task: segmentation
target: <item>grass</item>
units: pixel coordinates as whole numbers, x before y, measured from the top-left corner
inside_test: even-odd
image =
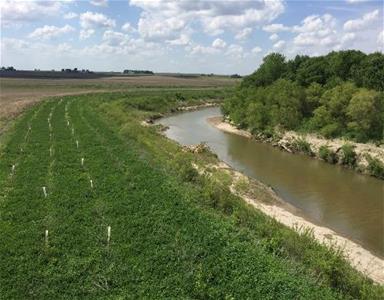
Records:
[[[63,101],[47,101],[32,108],[19,119],[9,133],[2,147],[0,158],[0,293],[4,299],[36,298],[41,299],[103,299],[136,298],[163,299],[176,298],[215,299],[297,299],[352,299],[357,298],[374,299],[383,296],[383,290],[355,271],[342,259],[341,255],[316,243],[310,234],[299,235],[249,207],[228,191],[227,187],[210,178],[177,167],[190,161],[203,165],[216,159],[208,153],[195,154],[182,152],[179,146],[160,135],[155,127],[142,127],[139,122],[153,114],[169,112],[179,106],[201,103],[203,99],[220,97],[221,91],[181,91],[182,99],[172,91],[153,91],[65,97]],[[50,139],[47,119],[52,111],[52,135]],[[107,244],[107,226],[112,227],[111,242]],[[44,232],[49,229],[49,245],[44,243]],[[44,198],[41,186],[47,186],[48,197]],[[11,166],[16,163],[16,172],[10,177]],[[66,110],[71,125],[67,127]],[[53,155],[49,156],[49,147],[53,147]],[[92,178],[94,189],[89,185]],[[85,158],[84,166],[79,162]]]

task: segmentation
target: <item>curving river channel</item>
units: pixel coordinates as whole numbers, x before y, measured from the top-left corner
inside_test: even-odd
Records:
[[[365,248],[382,257],[384,256],[384,181],[358,174],[350,170],[301,155],[294,155],[280,150],[269,145],[252,140],[245,137],[223,132],[215,128],[207,122],[207,118],[221,115],[220,108],[214,107],[196,111],[180,113],[160,120],[157,122],[170,127],[166,132],[167,136],[183,145],[197,144],[203,141],[207,143],[213,152],[217,154],[220,159],[235,169],[242,172],[248,176],[255,178],[273,187],[283,199],[301,210],[309,219],[326,226],[345,236],[350,238],[361,244]]]

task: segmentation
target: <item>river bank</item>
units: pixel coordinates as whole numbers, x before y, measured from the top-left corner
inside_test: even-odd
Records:
[[[365,175],[369,175],[383,179],[384,169],[384,147],[375,145],[370,143],[359,143],[348,141],[341,139],[328,139],[322,138],[314,134],[302,134],[292,131],[288,131],[280,133],[273,137],[266,137],[262,134],[252,135],[248,130],[239,129],[219,116],[213,117],[208,120],[210,124],[223,131],[243,136],[250,138],[254,138],[259,141],[268,143],[285,151],[291,153],[302,153],[310,156],[330,163],[343,165]],[[350,162],[346,163],[344,148],[346,144],[352,150]]]
[[[351,264],[355,268],[376,282],[384,285],[384,260],[367,250],[357,243],[345,237],[326,227],[313,223],[302,215],[299,211],[294,209],[288,205],[282,204],[283,200],[271,204],[264,203],[260,200],[240,192],[233,187],[236,185],[231,185],[231,191],[241,197],[244,201],[283,224],[299,232],[303,232],[307,230],[312,231],[314,238],[325,245],[342,250],[345,257]],[[252,137],[251,133],[237,128],[227,122],[223,122],[222,117],[213,117],[208,119],[209,123],[220,130],[249,138]],[[237,180],[244,180],[246,181],[253,180],[227,166],[221,165],[225,169]],[[275,194],[271,189],[269,192]],[[274,197],[278,197],[276,194]]]

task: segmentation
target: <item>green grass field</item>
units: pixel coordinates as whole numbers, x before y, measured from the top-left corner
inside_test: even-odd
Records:
[[[178,106],[194,104],[224,96],[221,90],[187,91],[181,90],[177,92],[131,92],[65,97],[43,102],[27,110],[7,133],[0,149],[0,299],[293,299],[379,299],[384,295],[383,290],[355,271],[343,260],[340,254],[319,245],[308,235],[300,236],[247,206],[242,201],[208,178],[193,173],[190,167],[191,160],[201,164],[214,158],[210,153],[197,156],[182,152],[179,146],[163,137],[155,127],[142,127],[139,122],[153,114],[169,112]],[[108,244],[107,227],[111,226],[111,236]],[[45,198],[43,186],[48,194]],[[48,240],[44,234],[48,229]]]

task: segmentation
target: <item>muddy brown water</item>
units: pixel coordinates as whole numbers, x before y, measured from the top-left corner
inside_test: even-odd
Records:
[[[195,144],[206,141],[212,151],[216,153],[219,158],[235,169],[242,172],[248,176],[255,178],[273,187],[279,196],[294,206],[300,209],[307,218],[328,227],[343,235],[352,239],[379,256],[384,257],[384,181],[360,174],[342,167],[333,165],[302,155],[292,154],[285,152],[266,144],[237,135],[223,132],[215,128],[207,122],[207,118],[220,115],[220,108],[214,107],[191,112],[185,112],[161,119],[157,122],[170,127],[166,132],[167,136],[183,145]]]

